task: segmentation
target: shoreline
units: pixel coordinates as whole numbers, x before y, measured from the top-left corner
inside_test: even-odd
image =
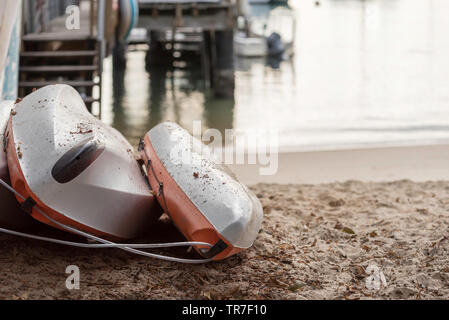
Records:
[[[251,185],[259,183],[300,184],[311,184],[341,182],[349,180],[357,180],[365,182],[377,182],[401,180],[412,180],[418,182],[428,181],[449,180],[449,144],[440,144],[436,145],[390,147],[321,151],[280,152],[278,159],[278,169],[276,174],[268,176],[259,175],[260,165],[228,165],[231,169],[243,183]]]

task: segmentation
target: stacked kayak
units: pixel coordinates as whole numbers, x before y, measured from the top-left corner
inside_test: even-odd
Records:
[[[24,210],[29,212],[33,218],[48,224],[54,225],[36,209],[39,208],[52,218],[59,222],[89,233],[111,239],[129,239],[140,235],[153,223],[157,221],[162,212],[146,183],[133,153],[133,148],[119,132],[104,124],[89,113],[82,99],[74,88],[64,85],[50,85],[34,92],[15,105],[10,117],[6,131],[8,165],[11,178],[12,187],[24,196],[26,200],[18,199]]]
[[[0,129],[4,133],[0,155],[0,179],[10,182],[17,201],[4,188],[0,188],[1,206],[8,208],[0,213],[0,222],[7,221],[36,220],[57,228],[82,235],[111,246],[116,246],[138,254],[150,255],[134,249],[141,244],[125,248],[111,241],[133,239],[149,231],[164,211],[174,224],[189,241],[184,243],[192,246],[206,259],[197,259],[198,262],[223,259],[251,246],[260,230],[263,213],[261,203],[249,189],[239,182],[229,169],[215,160],[208,148],[175,123],[168,122],[157,125],[146,134],[139,146],[140,156],[135,155],[133,148],[120,133],[91,115],[76,90],[66,85],[50,85],[34,92],[15,104],[1,105]],[[174,258],[170,261],[192,262],[188,260]],[[178,155],[180,150],[185,150],[188,157]],[[155,248],[154,243],[146,247]]]
[[[218,260],[225,258],[251,246],[259,231],[262,219],[262,207],[256,196],[240,183],[229,169],[215,160],[210,149],[175,123],[166,122],[156,126],[147,133],[140,146],[141,154],[145,162],[149,181],[153,190],[158,190],[157,195],[160,204],[165,211],[188,240],[206,242],[215,245],[210,249],[205,249],[200,246],[196,247],[197,251],[204,256]]]
[[[14,195],[6,189],[0,187],[0,227],[7,228],[12,228],[20,230],[28,229],[34,225],[34,220],[21,210],[20,206],[14,197]],[[14,105],[14,101],[7,101],[0,103],[0,179],[4,180],[5,182],[10,183],[5,146],[4,141],[4,134],[11,111]]]

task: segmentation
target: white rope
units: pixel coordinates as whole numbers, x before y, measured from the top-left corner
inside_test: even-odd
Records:
[[[0,228],[0,232],[12,235],[59,244],[85,248],[117,248],[140,255],[152,258],[173,262],[194,264],[210,262],[213,259],[187,259],[165,256],[134,249],[137,248],[162,248],[186,246],[200,245],[202,246],[211,247],[214,245],[203,242],[177,242],[153,244],[130,244],[116,243],[95,236],[72,227],[63,224],[50,217],[37,206],[36,205],[36,210],[51,222],[66,230],[101,243],[97,244],[87,244],[56,239],[28,234],[14,231],[2,228]],[[0,184],[23,200],[26,198],[0,178]]]
[[[0,232],[16,236],[26,237],[27,238],[49,242],[59,244],[73,246],[83,248],[118,248],[125,247],[146,249],[153,248],[158,248],[179,247],[186,246],[201,245],[211,247],[211,245],[207,243],[201,242],[174,242],[168,243],[146,244],[135,244],[119,243],[107,244],[103,243],[97,244],[91,244],[75,242],[62,240],[40,236],[38,236],[20,232],[2,228],[0,228]]]

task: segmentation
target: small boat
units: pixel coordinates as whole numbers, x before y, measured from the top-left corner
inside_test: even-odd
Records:
[[[273,32],[267,39],[268,52],[269,56],[281,56],[285,51],[285,47],[279,34],[275,32]]]
[[[35,221],[28,215],[22,211],[18,202],[10,191],[0,186],[0,227],[5,228],[12,228],[18,230],[25,230],[35,225]],[[4,134],[11,111],[14,105],[14,101],[5,101],[0,103],[0,179],[9,183],[9,175],[4,142]]]
[[[253,57],[275,57],[287,59],[293,55],[293,51],[296,31],[296,18],[293,12],[289,8],[283,7],[278,7],[274,9],[270,6],[257,6],[251,8],[251,14],[239,19],[238,26],[239,31],[235,34],[234,41],[235,52],[237,56],[250,58]],[[265,10],[257,9],[259,7]]]
[[[26,200],[18,199],[23,209],[31,214],[33,218],[55,227],[59,227],[40,213],[38,208],[57,222],[100,237],[113,240],[129,239],[140,235],[160,217],[162,211],[151,191],[133,152],[133,148],[118,131],[104,124],[89,113],[80,95],[72,87],[65,85],[49,85],[32,93],[16,104],[11,113],[6,131],[7,157],[11,183],[14,189],[25,196]]]
[[[270,36],[266,37],[254,35],[250,36],[245,36],[244,32],[239,32],[234,38],[234,42],[235,52],[237,56],[250,58],[253,57],[278,56],[282,56],[286,49],[285,45],[282,41],[281,36],[277,33],[273,32]]]
[[[206,248],[202,246],[193,246],[197,251],[206,258],[221,260],[251,246],[256,238],[260,229],[263,216],[263,211],[260,201],[245,185],[241,184],[230,170],[215,159],[211,154],[210,149],[201,142],[175,123],[165,122],[156,126],[149,131],[139,145],[141,156],[145,163],[148,179],[151,186],[156,193],[158,201],[177,227],[189,241],[199,241],[212,244],[213,248]]]
[[[267,41],[265,37],[259,36],[247,36],[242,32],[238,32],[234,38],[234,49],[237,56],[246,57],[263,57],[268,54],[268,50]]]

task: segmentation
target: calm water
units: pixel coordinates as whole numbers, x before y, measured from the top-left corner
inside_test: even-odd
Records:
[[[221,129],[232,128],[244,133],[259,128],[274,128],[280,131],[280,144],[282,149],[321,149],[378,145],[417,144],[449,142],[449,0],[326,0],[317,7],[312,0],[290,0],[297,20],[295,39],[295,56],[290,60],[273,67],[263,59],[237,59],[235,99],[215,99],[204,88],[200,70],[155,70],[149,74],[145,69],[144,52],[128,52],[128,65],[125,73],[113,74],[110,60],[105,66],[103,119],[117,128],[134,143],[152,126],[164,120],[172,120],[191,130],[193,120],[203,120],[203,129],[210,127]],[[272,13],[270,28],[283,28],[282,10],[278,9]],[[266,9],[259,7],[257,14],[264,16]]]

